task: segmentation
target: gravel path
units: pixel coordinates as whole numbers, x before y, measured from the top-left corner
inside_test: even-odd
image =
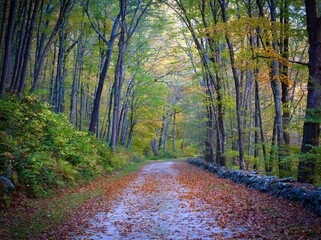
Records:
[[[224,238],[231,238],[236,231],[242,231],[242,229],[236,229],[220,228],[213,217],[212,212],[207,204],[196,198],[188,198],[189,188],[180,184],[178,179],[179,171],[174,169],[175,162],[157,162],[145,166],[140,172],[137,179],[127,188],[123,192],[112,204],[111,208],[107,213],[103,212],[99,212],[90,220],[89,227],[83,230],[85,234],[75,237],[79,239],[87,238],[92,239],[210,239],[218,235]]]
[[[225,179],[220,179],[215,175],[182,161],[175,161],[171,162],[158,162],[147,164],[137,173],[131,177],[126,187],[119,186],[120,193],[115,195],[113,200],[103,198],[96,200],[96,205],[103,206],[99,211],[93,210],[92,217],[81,219],[83,223],[67,234],[69,239],[176,239],[317,239],[321,239],[321,219],[308,210],[297,204],[249,189],[245,186],[237,184]],[[110,186],[118,188],[117,183]],[[91,211],[89,206],[85,211]],[[104,190],[108,193],[108,187]]]

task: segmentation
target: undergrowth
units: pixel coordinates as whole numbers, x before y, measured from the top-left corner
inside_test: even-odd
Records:
[[[52,198],[39,199],[38,202],[28,200],[23,208],[19,208],[14,211],[14,215],[11,208],[9,212],[5,212],[5,222],[0,229],[0,239],[38,239],[43,234],[54,229],[60,229],[65,223],[69,221],[71,216],[85,207],[86,204],[98,199],[105,195],[114,193],[107,192],[109,183],[111,183],[115,186],[114,190],[118,188],[119,180],[129,176],[144,164],[145,164],[145,161],[137,161],[129,164],[115,175],[110,175],[106,177],[99,178],[92,182],[68,191]],[[30,211],[26,211],[26,208],[33,209]]]
[[[122,169],[134,155],[125,149],[120,149],[116,152],[112,152],[106,143],[100,142],[93,136],[87,132],[76,130],[73,125],[69,124],[68,120],[65,116],[51,112],[46,104],[42,103],[34,96],[29,96],[20,101],[14,97],[7,97],[0,99],[0,176],[4,176],[13,181],[18,191],[23,192],[30,197],[42,197],[51,194],[52,190],[64,186],[69,186],[93,180],[95,178],[111,172],[116,169]]]

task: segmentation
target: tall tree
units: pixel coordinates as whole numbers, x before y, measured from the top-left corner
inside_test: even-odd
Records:
[[[2,74],[0,84],[0,96],[1,96],[5,93],[5,89],[6,85],[9,81],[10,70],[12,53],[13,38],[14,28],[14,21],[16,13],[17,5],[17,0],[11,0],[10,3],[10,7],[7,26],[5,42],[5,50],[3,63]]]
[[[116,39],[118,30],[119,28],[119,24],[120,14],[118,14],[114,21],[110,35],[109,40],[106,39],[103,34],[94,23],[90,16],[88,9],[89,0],[85,6],[83,3],[84,9],[88,17],[93,28],[99,36],[103,40],[107,47],[107,49],[105,59],[100,73],[99,76],[98,84],[94,100],[93,108],[90,121],[89,130],[91,132],[95,134],[97,130],[98,132],[97,125],[99,118],[99,113],[101,97],[104,85],[105,80],[111,61],[112,54],[114,43]]]
[[[225,36],[229,52],[230,59],[233,77],[235,86],[236,102],[236,109],[238,132],[238,139],[239,161],[240,169],[246,169],[244,157],[244,140],[243,135],[244,135],[242,123],[242,117],[241,100],[242,102],[241,95],[241,81],[239,77],[239,74],[236,68],[235,63],[235,55],[234,51],[233,44],[228,33],[226,33]],[[227,23],[227,12],[228,2],[224,0],[219,0],[221,8],[222,14],[222,19],[224,23]]]
[[[320,127],[321,105],[321,18],[318,14],[317,0],[305,0],[306,13],[308,36],[310,46],[309,49],[309,68],[308,89],[306,113],[303,129],[303,135],[301,151],[304,155],[301,159],[299,164],[298,181],[302,182],[315,183],[316,167],[317,155],[313,154],[313,151],[315,147],[319,146],[320,142]]]
[[[45,46],[44,46],[43,50],[41,54],[39,54],[39,59],[37,60],[37,64],[36,66],[37,68],[34,75],[34,79],[32,85],[30,89],[30,93],[33,93],[36,89],[40,80],[42,70],[45,58],[47,55],[51,45],[62,23],[63,24],[64,23],[66,15],[69,10],[71,10],[70,6],[71,6],[73,0],[61,0],[60,2],[59,15],[53,30],[52,31]]]
[[[29,55],[31,50],[32,44],[33,34],[39,7],[41,4],[42,0],[35,0],[33,5],[32,2],[34,1],[30,1],[29,9],[28,25],[27,23],[26,30],[27,34],[25,43],[24,44],[24,48],[21,71],[16,81],[17,85],[16,83],[17,88],[16,88],[18,96],[21,98],[23,97],[23,93],[27,76],[27,69],[29,61]],[[32,8],[32,4],[33,6],[33,11]]]
[[[124,0],[119,0],[120,8],[120,34],[118,46],[118,55],[115,72],[114,79],[114,91],[112,124],[112,128],[110,145],[114,150],[118,142],[118,138],[120,129],[119,122],[123,83],[124,83],[124,62],[127,50],[131,39],[137,30],[138,26],[150,5],[151,5],[153,0],[149,0],[144,6],[143,2],[137,2],[137,5],[134,5],[133,9],[129,9],[127,10],[127,5],[128,3]],[[130,19],[127,23],[127,12],[130,10],[134,11]]]

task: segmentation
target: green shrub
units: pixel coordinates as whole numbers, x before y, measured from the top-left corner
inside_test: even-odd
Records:
[[[12,173],[16,171],[19,184],[30,196],[43,196],[49,194],[50,190],[58,186],[72,185],[78,182],[90,180],[105,173],[125,166],[129,157],[129,153],[123,151],[112,153],[107,145],[100,142],[93,136],[86,132],[82,132],[78,131],[70,124],[65,116],[51,112],[46,104],[41,103],[35,96],[28,96],[22,102],[13,97],[0,98],[0,174],[8,177],[12,179]]]

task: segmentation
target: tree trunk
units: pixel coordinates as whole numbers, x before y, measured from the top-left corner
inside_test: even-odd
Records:
[[[136,126],[136,121],[132,120],[131,119],[131,123],[130,125],[128,137],[127,144],[127,149],[130,149],[132,141],[134,130],[135,124]]]
[[[2,18],[0,30],[0,56],[2,55],[3,41],[3,40],[5,33],[5,26],[7,19],[5,18],[7,18],[6,14],[7,16],[7,11],[8,5],[10,1],[9,0],[5,0],[3,1],[2,12]],[[0,68],[0,74],[2,69],[3,68]]]
[[[238,130],[239,160],[240,167],[241,171],[246,169],[244,157],[244,143],[242,121],[241,97],[241,84],[240,80],[238,76],[237,70],[235,67],[235,59],[233,45],[228,34],[227,32],[225,36],[229,52],[234,82],[235,86],[236,102],[236,112],[237,116]],[[218,1],[220,2],[222,13],[222,19],[224,23],[227,23],[227,17],[226,15],[227,3],[223,0]]]
[[[280,69],[280,65],[278,59],[273,59],[271,66],[271,74],[270,72],[271,85],[273,93],[274,102],[275,110],[275,117],[277,132],[278,159],[279,173],[279,177],[284,177],[285,172],[284,155],[284,145],[283,130],[282,107],[281,98]],[[276,9],[275,0],[270,0],[270,9],[271,21],[274,22],[276,21]],[[278,46],[277,39],[274,38],[272,42],[272,46],[275,52],[278,52]],[[274,32],[275,34],[275,29]]]
[[[29,1],[25,0],[23,4],[23,12],[24,10],[23,16],[21,20],[19,35],[19,42],[17,52],[16,51],[15,64],[12,79],[10,86],[9,92],[13,92],[17,90],[18,80],[18,76],[20,76],[21,68],[22,64],[21,61],[22,61],[25,48],[25,44],[26,40],[25,40],[27,21],[28,6],[27,2]],[[0,46],[0,50],[1,52],[1,48]],[[1,47],[1,42],[0,45]]]
[[[266,162],[265,167],[265,172],[269,173],[272,172],[275,160],[276,160],[277,156],[277,152],[278,152],[276,148],[277,148],[277,124],[276,117],[274,117],[273,130],[271,144],[270,157],[269,162]]]
[[[114,84],[113,84],[110,96],[108,110],[107,128],[107,136],[106,141],[110,143],[111,135],[110,137],[111,133],[110,135],[111,127],[111,115],[113,103],[114,88]]]
[[[23,91],[25,86],[25,82],[27,75],[27,70],[29,58],[32,42],[33,34],[37,16],[39,5],[41,0],[35,0],[32,15],[30,22],[30,24],[28,24],[28,28],[27,32],[28,34],[26,38],[25,51],[24,50],[23,62],[20,76],[18,79],[17,84],[19,81],[19,84],[17,88],[18,90],[18,94],[19,98],[23,98]],[[30,4],[29,12],[31,9],[32,4]]]
[[[74,69],[72,85],[71,93],[70,98],[70,123],[73,124],[74,124],[75,116],[75,98],[78,86],[77,86],[79,74],[79,63],[81,58],[80,54],[81,55],[82,42],[80,40],[77,45],[77,49],[74,52],[74,61],[75,59],[74,65]]]
[[[57,65],[56,86],[56,91],[55,98],[56,96],[55,103],[55,113],[59,113],[63,112],[63,108],[64,86],[64,76],[65,78],[64,69],[64,60],[66,52],[65,39],[66,41],[65,28],[65,24],[62,24],[61,27],[59,34],[59,43],[58,60]]]
[[[45,28],[44,29],[48,28],[49,20],[45,20],[47,21],[42,26],[43,14],[43,2],[42,0],[40,7],[40,16],[38,22],[36,49],[35,54],[34,69],[34,73],[35,75],[39,64],[40,57],[43,50],[44,45],[47,35],[47,33],[46,32],[42,32],[40,35],[40,31],[41,27]],[[45,12],[49,14],[50,12],[50,5],[49,3],[46,7]],[[35,76],[34,77],[35,79]]]
[[[176,126],[176,111],[174,110],[173,116],[173,120],[172,135],[172,142],[173,152],[176,152],[175,140]]]
[[[83,128],[83,114],[85,102],[84,99],[84,88],[83,83],[80,83],[79,86],[80,97],[79,108],[79,116],[78,118],[79,122],[78,127],[81,132]]]
[[[165,125],[166,115],[163,115],[162,120],[162,126],[160,132],[158,145],[158,149],[160,149],[163,143],[163,136]]]
[[[151,144],[154,155],[154,156],[158,156],[157,149],[157,145],[156,147],[157,142],[156,139],[152,139],[154,140],[151,140]]]
[[[167,142],[169,135],[169,127],[171,119],[171,117],[165,124],[164,140],[163,145],[163,151],[166,152],[167,150]]]
[[[259,85],[258,80],[255,80],[255,129],[256,127],[255,136],[255,152],[254,156],[256,157],[260,156],[258,154],[258,144],[259,134],[261,138],[261,143],[263,155],[264,162],[266,163],[267,161],[266,150],[265,143],[265,139],[263,127],[261,112],[260,96],[259,91]],[[256,75],[258,74],[258,70],[256,70]]]
[[[215,120],[214,115],[214,107],[213,105],[214,103],[212,91],[210,86],[210,82],[208,78],[209,77],[206,73],[205,75],[207,88],[206,94],[207,94],[207,122],[207,133],[206,146],[206,153],[207,155],[205,159],[209,162],[214,162],[214,124]],[[220,138],[221,137],[217,136],[217,158],[219,158],[221,150]],[[218,164],[219,164],[219,159],[216,159]],[[219,127],[219,125],[216,126]],[[218,131],[219,133],[219,128]]]
[[[125,36],[126,14],[126,4],[125,0],[120,0],[120,36],[118,46],[118,57],[115,71],[114,88],[114,104],[112,122],[112,129],[110,147],[114,149],[115,150],[117,144],[118,138],[118,130],[120,126],[118,126],[121,100],[121,94],[123,82],[123,69],[123,65],[126,47],[125,44]]]
[[[315,183],[316,181],[316,163],[318,159],[318,154],[310,154],[308,157],[306,154],[310,152],[313,153],[313,148],[319,146],[320,139],[320,127],[321,105],[321,29],[321,17],[318,16],[317,8],[317,4],[315,0],[305,0],[307,19],[307,24],[310,48],[309,46],[309,73],[308,86],[307,105],[304,125],[303,128],[303,137],[301,149],[301,153],[306,156],[300,159],[298,175],[298,181],[302,182]]]
[[[55,69],[57,54],[56,55],[57,50],[55,49],[57,49],[56,44],[57,46],[57,40],[54,44],[53,49],[53,56],[51,70],[50,87],[50,93],[49,102],[51,110],[54,111],[54,101],[55,87],[54,89],[55,83]]]
[[[12,50],[13,42],[14,22],[17,6],[17,0],[11,0],[10,5],[7,28],[5,42],[5,49],[3,63],[2,73],[0,85],[0,97],[4,95],[6,86],[7,83],[10,75],[11,65]]]
[[[119,26],[119,17],[118,15],[116,19],[114,22],[107,48],[106,56],[102,70],[100,74],[99,79],[97,90],[94,100],[93,109],[91,115],[89,130],[90,132],[95,133],[96,129],[96,124],[98,119],[100,106],[100,101],[106,76],[108,71],[111,60],[112,52],[114,44],[117,34]]]
[[[284,153],[287,157],[289,155],[290,137],[289,127],[291,115],[290,117],[290,105],[289,103],[290,99],[289,90],[288,69],[289,68],[287,64],[282,64],[281,71],[281,75],[283,80],[281,81],[282,93],[282,98],[281,96],[283,114],[282,118],[283,128],[283,137],[285,145]],[[283,0],[281,8],[282,9],[281,18],[281,22],[284,26],[283,25],[284,32],[282,33],[281,46],[281,51],[283,59],[289,59],[289,37],[288,33],[289,29],[289,7],[288,0]],[[291,161],[285,162],[283,167],[286,172],[291,172]]]
[[[45,57],[46,57],[52,42],[57,33],[59,29],[61,24],[64,23],[66,13],[71,2],[71,0],[64,0],[61,5],[60,7],[59,16],[55,26],[45,46],[43,51],[39,57],[37,69],[36,73],[35,71],[34,79],[33,83],[30,89],[30,93],[33,93],[36,89],[39,82],[43,64],[44,62]]]
[[[128,100],[126,100],[123,106],[123,115],[121,127],[122,127],[121,130],[121,134],[120,143],[123,147],[125,144],[125,143],[127,135],[127,129],[128,129],[127,125],[128,109]]]
[[[220,166],[226,166],[226,155],[225,157],[226,149],[226,140],[225,125],[224,120],[225,122],[225,112],[223,104],[222,84],[222,80],[220,76],[216,72],[217,87],[216,85],[217,103],[217,120],[219,131],[219,135],[216,137],[220,140],[218,144],[220,144],[219,153],[219,162]]]

